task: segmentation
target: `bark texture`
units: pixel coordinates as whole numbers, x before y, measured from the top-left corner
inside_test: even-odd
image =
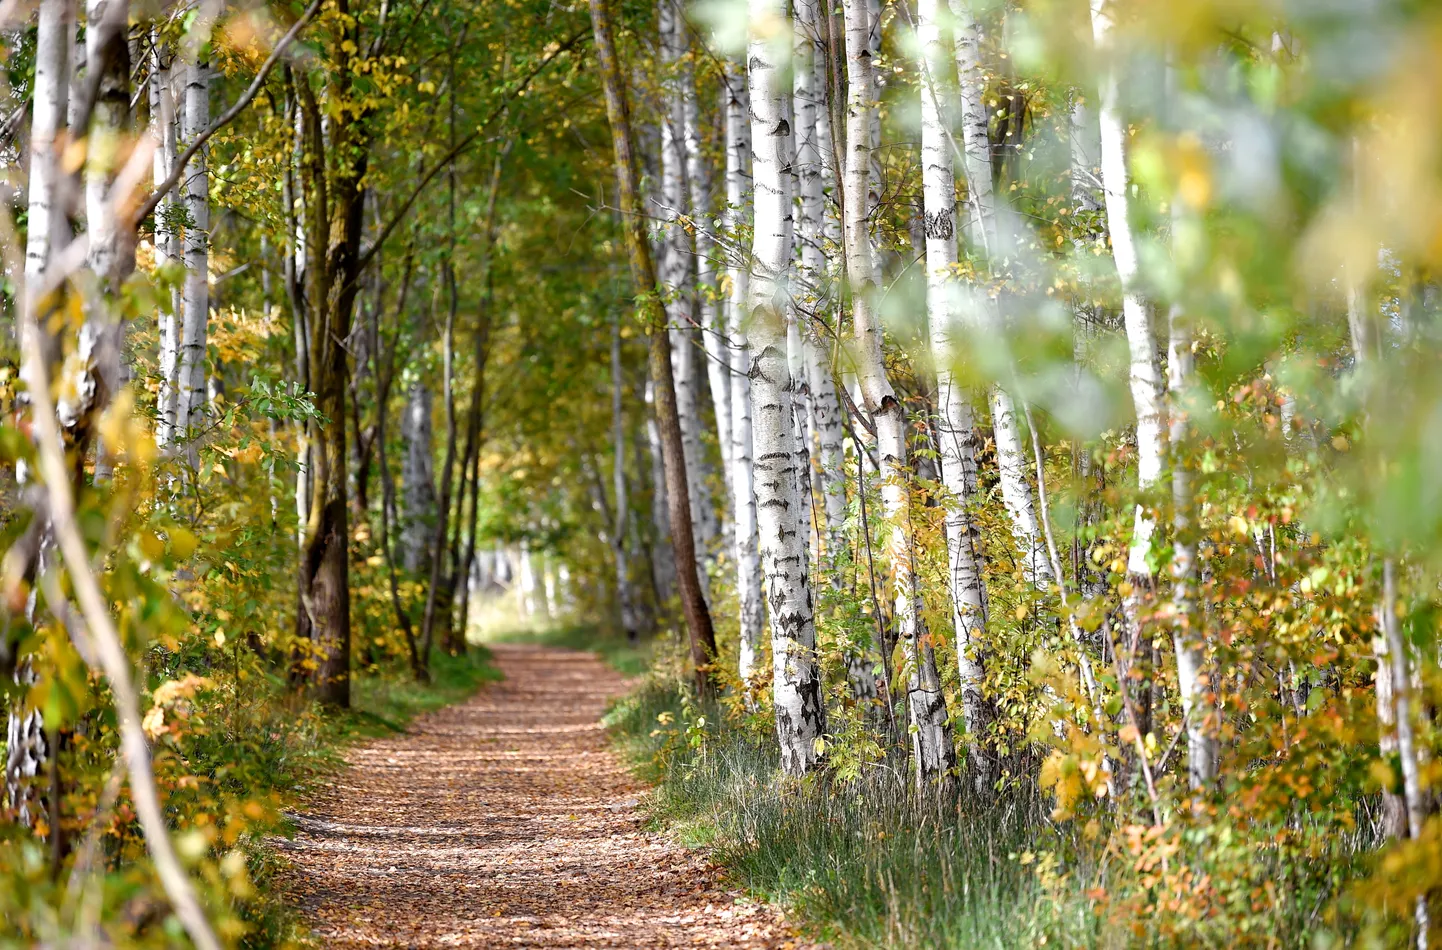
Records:
[[[881,471],[884,514],[887,524],[887,547],[894,577],[894,618],[906,661],[905,677],[917,790],[946,789],[956,762],[945,702],[931,641],[922,619],[914,572],[909,512],[910,475],[904,409],[889,381],[882,358],[881,329],[873,300],[877,291],[866,203],[859,198],[867,194],[871,175],[873,97],[871,20],[865,0],[850,0],[846,6],[846,41],[848,73],[846,199],[843,222],[848,272],[854,287],[853,318],[858,380],[866,409],[874,420]]]
[[[727,259],[731,293],[726,303],[727,348],[734,371],[729,376],[731,399],[731,477],[739,617],[739,675],[746,682],[755,675],[762,644],[764,615],[753,448],[749,339],[747,335],[750,265],[740,248],[733,248]],[[751,199],[751,135],[747,78],[734,59],[724,62],[724,96],[726,139],[726,198],[725,231],[733,240],[747,222]]]
[[[814,604],[807,560],[808,516],[797,479],[796,458],[798,439],[791,397],[795,384],[788,361],[786,327],[792,259],[791,130],[788,117],[790,92],[782,83],[789,48],[770,39],[758,26],[787,21],[785,5],[774,0],[750,0],[751,37],[748,50],[755,219],[748,301],[751,351],[751,401],[760,546],[772,632],[773,696],[782,769],[796,776],[814,769],[821,761],[820,741],[825,732],[825,714],[815,641]]]
[[[976,492],[975,434],[971,393],[954,372],[961,359],[963,334],[953,269],[957,261],[954,179],[951,136],[946,124],[952,92],[950,58],[945,42],[940,0],[918,0],[917,17],[921,77],[922,167],[926,284],[929,340],[937,384],[935,432],[943,484],[951,495],[945,522],[949,579],[963,716],[966,728],[967,772],[974,791],[984,796],[989,793],[996,777],[983,739],[991,717],[989,704],[983,694],[985,633],[988,607],[971,514]]]
[[[417,380],[409,387],[402,428],[406,452],[402,460],[401,480],[402,488],[400,547],[402,564],[405,570],[416,576],[429,575],[432,554],[430,542],[437,516],[435,485],[431,390],[423,383]]]

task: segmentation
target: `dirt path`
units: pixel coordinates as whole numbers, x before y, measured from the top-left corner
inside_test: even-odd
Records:
[[[506,678],[468,701],[419,720],[408,733],[357,747],[348,758],[352,765],[314,803],[294,840],[281,844],[294,867],[289,886],[323,947],[790,947],[792,939],[773,911],[737,899],[718,884],[718,873],[699,856],[642,829],[637,806],[642,789],[608,750],[598,721],[607,700],[623,691],[623,680],[589,653],[504,644],[493,649]]]

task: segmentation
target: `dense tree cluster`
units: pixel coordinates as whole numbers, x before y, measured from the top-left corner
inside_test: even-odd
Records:
[[[1045,800],[1059,843],[1046,882],[1106,855],[1088,901],[1151,921],[1137,938],[1186,942],[1197,926],[1251,941],[1281,862],[1318,883],[1314,926],[1426,946],[1436,901],[1438,629],[1439,259],[1442,17],[1404,0],[1311,8],[1189,0],[760,0],[552,3],[535,0],[325,0],[257,6],[42,0],[3,8],[4,318],[4,553],[0,665],[8,698],[0,909],[33,942],[89,930],[159,946],[171,913],[197,947],[260,940],[255,879],[308,729],[378,684],[429,677],[503,609],[591,622],[639,641],[682,642],[694,709],[769,738],[782,791],[900,773],[913,803],[953,816]]]

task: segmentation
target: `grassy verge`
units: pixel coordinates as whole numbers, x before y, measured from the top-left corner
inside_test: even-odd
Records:
[[[1052,819],[1049,800],[1016,792],[998,802],[940,814],[918,804],[909,792],[904,763],[883,763],[844,783],[823,774],[799,781],[778,777],[773,737],[764,723],[737,723],[715,708],[698,709],[680,682],[653,674],[609,712],[606,721],[618,746],[656,790],[646,799],[651,821],[691,846],[705,847],[746,892],[782,906],[814,934],[840,950],[877,947],[952,950],[1053,946],[1106,949],[1130,947],[1308,947],[1357,945],[1357,919],[1344,902],[1334,914],[1325,910],[1357,874],[1357,859],[1341,841],[1320,849],[1243,847],[1224,820],[1190,829],[1170,860],[1152,864],[1124,845],[1128,836]]]
[[[353,682],[351,709],[330,712],[313,706],[289,716],[280,705],[265,710],[275,718],[267,725],[274,749],[266,771],[278,806],[288,810],[304,807],[305,795],[319,783],[343,768],[345,750],[353,742],[402,732],[416,717],[468,698],[485,684],[501,679],[501,672],[492,664],[490,651],[483,646],[471,646],[465,655],[451,656],[441,651],[432,657],[430,682],[418,684],[404,666],[357,675]],[[250,875],[258,894],[244,906],[243,916],[249,929],[239,944],[247,949],[310,946],[305,928],[295,909],[287,903],[281,884],[282,858],[262,840],[256,839],[247,847]],[[288,823],[282,823],[277,832],[290,833]]]
[[[842,787],[821,778],[800,783],[777,778],[774,751],[764,738],[732,727],[700,732],[684,725],[697,711],[687,710],[680,690],[661,681],[651,680],[613,708],[607,720],[618,743],[656,790],[647,802],[651,819],[689,844],[707,847],[749,893],[784,907],[837,947],[1009,948],[1040,945],[1085,946],[1097,942],[1093,914],[1070,879],[1037,874],[1034,827],[1045,822],[1037,807],[1015,801],[972,815],[940,817],[916,806],[897,770],[882,770]],[[710,711],[707,722],[722,721]]]

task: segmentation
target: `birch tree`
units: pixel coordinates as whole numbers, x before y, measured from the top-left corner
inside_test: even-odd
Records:
[[[400,545],[402,566],[414,576],[429,576],[432,556],[431,538],[438,513],[436,500],[433,453],[432,394],[424,383],[418,380],[409,387],[403,418],[405,453],[402,460],[401,480],[402,492]]]
[[[1116,51],[1112,39],[1113,22],[1107,0],[1091,0],[1091,24],[1098,60],[1103,64],[1099,87],[1099,114],[1101,171],[1106,219],[1115,263],[1122,288],[1122,306],[1129,356],[1128,382],[1136,418],[1138,486],[1143,494],[1155,489],[1161,479],[1164,459],[1164,392],[1150,310],[1139,286],[1140,264],[1131,223],[1127,154],[1127,126],[1122,111]],[[1149,559],[1156,521],[1143,504],[1137,504],[1127,563],[1129,591],[1123,599],[1129,653],[1135,656],[1145,640],[1141,625],[1141,597],[1153,580]],[[1144,703],[1142,711],[1134,717],[1140,730],[1144,732],[1150,715]]]
[[[700,376],[697,365],[696,312],[697,273],[696,246],[680,218],[691,207],[695,185],[689,181],[686,124],[686,57],[688,44],[685,24],[676,0],[660,0],[658,14],[664,116],[661,126],[662,171],[661,210],[666,223],[660,259],[660,277],[666,293],[666,308],[676,387],[677,408],[682,434],[691,519],[696,535],[698,562],[703,589],[707,587],[705,566],[716,529],[714,506],[705,480],[701,432]]]
[[[828,82],[829,20],[817,0],[806,0],[796,5],[798,36],[798,74],[810,72],[805,80],[798,78],[793,85],[804,87],[796,96],[811,100],[815,136],[800,135],[798,142],[807,142],[809,166],[798,158],[803,187],[803,209],[802,263],[817,286],[811,318],[803,328],[811,426],[814,431],[815,467],[819,474],[826,556],[833,585],[843,581],[834,564],[845,549],[846,487],[842,409],[836,386],[831,356],[833,340],[823,334],[826,315],[836,313],[837,303],[831,290],[844,270],[840,265],[842,243],[836,202],[827,203],[828,194],[839,200],[839,176],[832,118],[832,92]]]
[[[122,148],[130,131],[130,57],[123,24],[128,24],[128,4],[119,0],[90,0],[87,9],[87,63],[102,74],[94,81],[95,98],[91,116],[84,176],[85,218],[88,245],[87,266],[96,279],[98,293],[87,302],[85,322],[80,331],[72,376],[79,385],[62,393],[56,404],[61,427],[73,429],[92,408],[108,403],[121,385],[122,322],[117,315],[121,283],[134,269],[135,233],[123,223],[118,206],[123,196],[115,192]],[[93,477],[98,484],[109,480],[113,447],[97,441]]]
[[[630,503],[625,468],[626,444],[623,406],[622,345],[619,314],[613,324],[610,358],[613,465],[612,480],[614,507],[610,539],[616,574],[617,594],[623,630],[632,641],[638,640],[642,625],[639,613],[639,601],[632,582],[629,545],[630,533]]]
[[[209,252],[210,232],[209,181],[205,147],[197,151],[185,170],[182,192],[188,221],[184,233],[185,278],[183,286],[183,315],[180,336],[176,428],[190,442],[192,430],[198,425],[206,399],[206,355],[209,308]],[[210,123],[210,69],[205,59],[198,56],[186,65],[185,98],[181,139],[188,145],[205,132]],[[197,462],[193,443],[189,450],[192,467]]]
[[[696,284],[694,298],[698,316],[691,341],[700,340],[701,348],[693,354],[693,360],[703,360],[722,466],[723,510],[731,511],[731,411],[730,378],[732,367],[716,280],[717,249],[712,231],[703,223],[710,220],[713,200],[713,176],[710,163],[703,152],[700,130],[699,105],[694,67],[688,61],[684,76],[684,136],[687,160],[688,212],[695,226]],[[722,519],[723,544],[730,534],[729,519]],[[714,508],[707,507],[714,521]]]
[[[150,108],[150,132],[154,146],[153,161],[153,179],[156,188],[162,188],[170,176],[177,157],[177,121],[179,115],[171,71],[172,58],[158,31],[152,28],[150,39],[152,46],[148,89]],[[157,445],[163,448],[173,442],[176,425],[176,410],[179,402],[178,383],[180,336],[180,309],[177,298],[172,296],[171,307],[159,312],[159,365],[160,387],[157,399],[158,417],[156,431]],[[180,236],[173,224],[175,216],[175,192],[167,188],[161,192],[155,217],[154,248],[158,268],[181,259]]]
[[[939,0],[918,0],[917,11],[921,105],[922,171],[925,242],[926,292],[929,340],[937,384],[935,435],[939,451],[942,482],[952,497],[945,521],[949,580],[963,716],[967,733],[967,765],[975,791],[985,795],[994,781],[982,740],[989,720],[988,703],[983,694],[983,649],[987,619],[986,591],[974,542],[971,506],[976,502],[975,432],[970,391],[953,372],[962,355],[960,346],[964,332],[957,304],[960,295],[951,274],[957,262],[952,138],[947,127],[951,66],[941,20],[943,13]]]
[[[755,481],[761,556],[766,579],[773,659],[773,697],[782,769],[790,775],[804,774],[820,764],[825,714],[815,640],[814,603],[807,562],[808,514],[800,493],[795,466],[797,439],[791,396],[795,384],[788,359],[786,329],[792,262],[791,128],[787,117],[790,92],[782,83],[791,45],[790,21],[783,4],[773,0],[750,0],[748,61],[755,219],[748,293],[752,425],[755,456]]]
[[[627,101],[606,0],[590,0],[590,14],[611,131],[624,233],[633,280],[650,334],[649,369],[656,397],[655,416],[664,463],[669,527],[698,690],[706,695],[712,684],[705,671],[716,655],[715,633],[697,570],[697,561],[684,459],[684,449],[677,408],[665,312],[654,295],[658,281],[642,219],[638,175]]]
[[[738,672],[744,683],[755,674],[763,634],[762,569],[759,550],[758,517],[753,460],[753,432],[751,408],[750,349],[747,335],[750,263],[736,248],[727,256],[730,293],[726,303],[727,349],[734,372],[730,373],[731,431],[731,477],[740,633]],[[725,232],[737,241],[752,199],[750,164],[751,142],[747,80],[735,60],[727,58],[723,65],[725,134],[726,138],[726,210],[723,220]]]
[[[955,759],[944,696],[929,634],[925,631],[912,563],[912,540],[909,522],[910,485],[904,409],[889,381],[882,358],[882,332],[874,299],[876,292],[866,201],[870,173],[873,100],[871,21],[864,0],[850,0],[845,7],[848,86],[847,113],[847,156],[843,226],[848,274],[854,289],[852,318],[854,330],[858,381],[866,409],[875,423],[881,468],[883,505],[888,535],[887,546],[894,576],[894,616],[906,663],[906,690],[917,789],[924,790],[933,785],[948,786]]]
[[[985,99],[986,75],[981,57],[981,30],[968,0],[952,0],[962,133],[962,152],[969,206],[967,229],[969,241],[991,267],[993,257],[1001,253],[997,201],[993,184],[988,112]],[[1026,575],[1034,584],[1043,587],[1054,581],[1027,474],[1027,460],[1011,390],[1012,379],[991,385],[988,389],[1002,498]],[[988,291],[976,294],[986,331],[997,339],[1005,334],[1005,325],[999,297]]]
[[[61,157],[74,29],[73,9],[67,0],[47,0],[39,5],[30,122],[30,160],[24,274],[27,295],[38,298],[55,252],[68,237],[65,216],[60,205]],[[39,709],[24,703],[11,706],[8,713],[5,774],[6,798],[22,824],[29,824],[36,816],[29,811],[35,801],[32,784],[40,774],[50,753],[43,714]],[[43,568],[50,555],[41,526],[36,523],[22,540],[23,559],[28,569]],[[23,687],[33,686],[39,678],[28,657],[12,667],[15,682]],[[17,464],[16,479],[22,486],[33,481],[33,472],[23,460]],[[43,382],[28,371],[21,374],[26,387],[35,388]],[[51,341],[41,340],[49,358],[54,359]],[[4,648],[9,661],[13,646],[7,639]]]

